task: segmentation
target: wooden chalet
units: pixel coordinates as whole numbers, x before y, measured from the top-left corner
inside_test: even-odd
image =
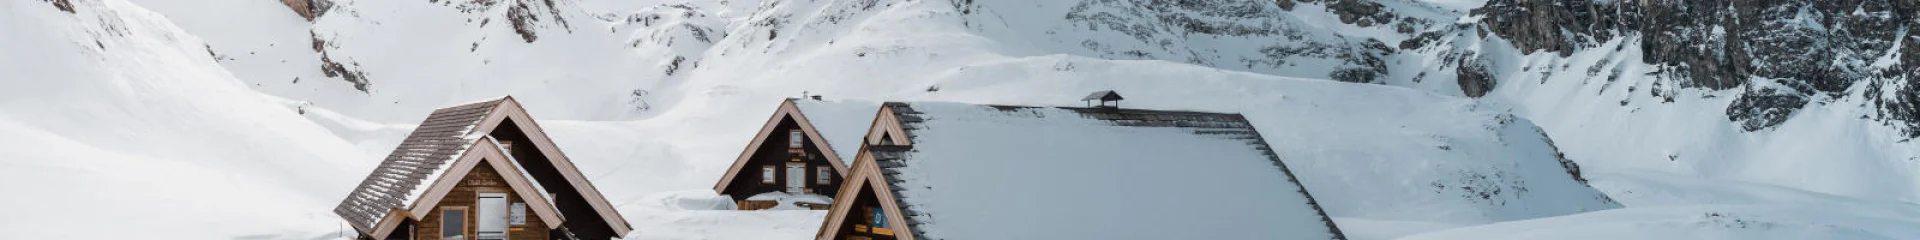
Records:
[[[1239,114],[1123,109],[1115,107],[1043,107],[997,106],[950,103],[886,103],[881,107],[821,228],[816,239],[893,240],[971,239],[1342,239],[1346,238],[1245,118]]]
[[[846,163],[850,161],[879,104],[870,102],[840,101],[836,102],[802,99],[785,99],[712,189],[716,192],[730,196],[741,210],[756,210],[776,207],[780,203],[771,196],[813,196],[818,199],[827,199],[836,193],[844,179]],[[794,202],[809,208],[824,209],[831,200],[821,200],[816,203]]]
[[[439,109],[433,112],[333,210],[366,239],[606,239],[624,237],[632,228],[555,145],[513,97],[504,97]]]

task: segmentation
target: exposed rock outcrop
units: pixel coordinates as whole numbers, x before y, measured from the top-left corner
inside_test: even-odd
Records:
[[[1346,82],[1381,83],[1388,74],[1386,58],[1394,53],[1394,48],[1376,39],[1349,37],[1329,34],[1286,16],[1291,2],[1233,1],[1224,0],[1156,1],[1086,0],[1076,3],[1065,17],[1071,29],[1115,33],[1128,37],[1116,39],[1075,39],[1081,47],[1105,58],[1126,59],[1156,59],[1284,75],[1298,74],[1302,71],[1287,71],[1304,65],[1332,66],[1315,70],[1327,78]],[[1349,4],[1351,18],[1371,24],[1391,21],[1393,15],[1377,6],[1353,1],[1327,2],[1327,4]],[[1247,39],[1247,43],[1219,44],[1220,39]],[[1186,44],[1189,42],[1214,43],[1210,44]]]
[[[1919,26],[1920,0],[1861,1],[1749,0],[1715,1],[1658,0],[1640,1],[1584,1],[1494,0],[1473,11],[1494,34],[1511,41],[1515,47],[1527,52],[1548,51],[1564,56],[1620,37],[1638,36],[1644,61],[1659,67],[1661,73],[1684,86],[1712,89],[1734,89],[1746,86],[1740,99],[1727,109],[1730,118],[1749,131],[1775,126],[1805,105],[1811,95],[1839,96],[1859,84],[1894,86],[1913,81],[1910,74],[1886,74],[1888,72],[1915,72],[1914,56],[1920,47],[1909,43],[1920,37],[1920,32],[1907,29]],[[1899,96],[1912,94],[1912,87],[1884,89],[1892,91],[1877,98],[1887,119],[1902,119],[1908,111],[1894,108],[1905,106]],[[1908,136],[1920,136],[1920,130],[1910,130]],[[1909,129],[1914,128],[1913,121],[1903,120]]]
[[[311,21],[324,15],[333,5],[332,0],[280,0],[283,4],[290,8],[293,12],[309,21]]]

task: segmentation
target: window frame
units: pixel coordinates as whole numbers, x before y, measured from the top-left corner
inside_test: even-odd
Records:
[[[788,138],[789,148],[795,149],[804,148],[804,144],[805,136],[803,131],[799,129],[791,129],[789,131]]]
[[[439,209],[440,227],[439,239],[445,240],[450,238],[446,233],[451,228],[447,226],[450,223],[458,223],[460,228],[459,231],[461,240],[472,239],[467,233],[470,227],[466,222],[471,212],[467,206],[443,206]],[[448,214],[449,211],[458,211],[460,216],[456,221],[449,221]]]
[[[763,165],[761,175],[762,179],[761,183],[766,184],[773,184],[777,183],[778,176],[777,174],[778,168],[774,165]]]
[[[816,179],[817,185],[830,185],[833,173],[831,166],[816,166]]]
[[[509,221],[510,231],[512,226],[523,226],[528,225],[528,205],[524,202],[509,202]]]

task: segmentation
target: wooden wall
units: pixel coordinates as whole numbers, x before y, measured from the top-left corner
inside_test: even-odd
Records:
[[[793,161],[794,155],[789,152],[789,131],[798,129],[798,124],[790,118],[781,121],[748,160],[746,164],[721,194],[728,194],[737,202],[742,201],[754,195],[769,192],[785,192],[787,176],[786,169],[788,163]],[[829,161],[823,154],[820,144],[809,140],[803,143],[804,156],[801,161],[807,165],[806,185],[809,191],[816,194],[834,196],[844,180],[840,172],[833,172],[827,185],[817,185],[817,169],[821,167],[831,168]],[[775,181],[771,183],[762,183],[762,167],[770,164],[776,167]],[[859,144],[857,143],[841,143],[845,144]]]
[[[841,219],[840,229],[837,228],[839,239],[874,240],[890,240],[897,239],[897,236],[890,235],[874,234],[870,226],[871,217],[865,209],[881,206],[878,201],[877,195],[873,191],[873,187],[862,188],[860,193],[855,195],[854,201],[850,201],[853,205],[849,210],[851,211]],[[895,232],[892,234],[907,234],[909,233]],[[898,227],[892,227],[891,230],[898,230]]]
[[[467,208],[464,233],[470,240],[477,236],[475,232],[477,200],[479,193],[506,193],[508,198],[509,206],[515,202],[524,203],[526,200],[511,191],[506,182],[493,167],[488,164],[482,163],[477,166],[436,205],[434,210],[416,224],[415,233],[418,239],[441,239],[441,210],[450,206],[463,206]],[[528,209],[526,213],[526,225],[509,225],[509,239],[549,239],[550,230],[538,216]]]
[[[558,194],[553,200],[561,215],[569,220],[562,226],[580,239],[609,239],[618,235],[609,227],[613,223],[607,223],[574,186],[570,184],[548,158],[535,147],[514,147],[509,149],[511,155],[520,162],[518,164],[532,176],[534,181],[540,183],[551,193]],[[532,143],[514,121],[505,121],[488,134],[497,139],[522,144]]]

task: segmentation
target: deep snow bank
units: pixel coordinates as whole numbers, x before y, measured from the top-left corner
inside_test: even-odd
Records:
[[[354,182],[337,176],[355,174],[369,157],[319,126],[305,120],[273,98],[249,90],[212,59],[201,41],[177,28],[160,15],[119,0],[78,1],[0,1],[0,72],[0,81],[8,86],[0,89],[0,137],[0,177],[13,191],[29,193],[0,200],[0,205],[15,206],[18,217],[1,220],[12,237],[27,239],[67,239],[152,238],[213,239],[268,235],[315,237],[332,235],[336,225],[326,206],[339,199]]]

